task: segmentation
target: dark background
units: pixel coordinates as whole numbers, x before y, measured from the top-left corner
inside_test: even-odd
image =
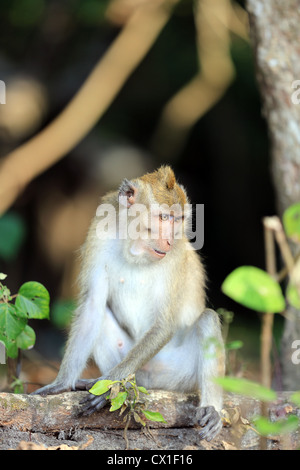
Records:
[[[70,298],[75,291],[73,274],[68,276],[68,266],[71,254],[55,259],[50,255],[56,252],[55,247],[50,250],[45,240],[52,235],[53,212],[61,207],[60,201],[72,201],[91,190],[99,196],[115,184],[118,164],[104,171],[100,163],[99,178],[94,179],[94,170],[101,161],[107,162],[107,155],[116,148],[122,153],[122,148],[136,151],[138,164],[135,169],[151,170],[163,163],[171,163],[180,182],[186,186],[192,203],[205,203],[205,243],[201,251],[208,275],[208,296],[211,307],[232,309],[236,315],[230,336],[244,339],[246,354],[258,356],[259,332],[259,316],[232,302],[222,294],[220,287],[225,277],[237,266],[249,264],[264,268],[264,256],[262,216],[275,214],[275,198],[271,180],[269,147],[266,124],[261,114],[261,102],[255,78],[254,61],[250,43],[232,34],[231,53],[236,70],[236,77],[222,99],[200,119],[192,129],[184,147],[175,158],[165,159],[152,151],[151,140],[164,104],[197,73],[197,59],[192,1],[181,3],[149,53],[130,78],[111,106],[90,134],[66,157],[32,182],[14,204],[12,211],[22,218],[26,234],[15,256],[0,258],[0,271],[8,274],[7,283],[12,291],[17,291],[21,283],[30,280],[42,282],[50,292],[52,303]],[[43,97],[39,116],[35,124],[16,135],[1,121],[4,105],[0,105],[0,156],[4,156],[52,120],[70,100],[119,32],[119,28],[105,19],[105,11],[108,1],[2,0],[0,8],[0,78],[8,85],[17,78],[33,79],[40,89]],[[50,355],[56,355],[56,340],[50,339],[47,321],[34,326],[42,331],[37,334],[37,348]],[[74,217],[71,224],[62,224],[61,237],[70,237],[81,217]],[[72,256],[81,243],[83,233],[70,244]],[[89,212],[94,213],[98,202],[95,198]],[[124,173],[120,178],[132,176]],[[104,177],[111,172],[111,179]]]

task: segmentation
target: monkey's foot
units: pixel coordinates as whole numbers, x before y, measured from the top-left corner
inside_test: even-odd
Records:
[[[31,393],[31,395],[41,395],[43,396],[48,395],[57,394],[65,392],[71,391],[71,387],[67,387],[64,385],[58,383],[56,384],[55,382],[53,383],[40,388],[37,390]]]
[[[31,395],[48,395],[57,394],[65,392],[85,390],[89,390],[99,379],[80,379],[78,380],[77,380],[74,387],[64,385],[64,384],[58,382],[58,383],[54,382],[39,389],[31,393]]]
[[[203,427],[203,428],[200,432],[199,436],[201,440],[206,439],[207,441],[211,441],[213,439],[218,435],[222,428],[222,421],[220,416],[213,406],[206,407],[202,407],[198,410],[197,415],[197,421],[199,425]]]

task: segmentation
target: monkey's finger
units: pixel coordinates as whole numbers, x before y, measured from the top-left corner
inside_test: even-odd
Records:
[[[204,429],[200,432],[199,436],[201,440],[204,439],[205,439],[208,441],[210,441],[216,437],[220,432],[222,428],[222,422],[220,421],[216,423],[210,422],[206,425]]]
[[[207,407],[203,407],[198,410],[197,416],[199,425],[203,427],[203,428],[199,434],[200,439],[205,439],[209,441],[219,433],[222,427],[222,422],[218,412],[217,412],[213,406],[209,406]]]
[[[217,421],[219,419],[219,415],[213,406],[209,406],[207,407],[203,407],[198,410],[197,416],[198,420],[198,424],[201,426],[205,426],[208,421],[214,419],[214,417]]]
[[[95,395],[88,393],[90,394],[88,394],[80,400],[79,404],[84,405],[91,404],[99,398],[99,396],[95,396]]]
[[[88,395],[88,396],[81,400],[79,404],[83,405],[81,410],[79,414],[85,416],[87,416],[100,409],[107,403],[106,397],[107,395],[96,396],[92,395]]]
[[[207,441],[211,441],[213,439],[219,434],[222,429],[223,426],[221,421],[220,421],[212,427],[208,433],[207,432],[206,439]]]
[[[101,409],[105,406],[106,402],[104,401],[98,401],[98,402],[93,405],[93,406],[83,410],[83,414],[84,416],[88,416]]]

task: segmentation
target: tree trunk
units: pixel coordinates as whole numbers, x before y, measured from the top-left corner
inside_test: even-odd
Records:
[[[268,123],[271,149],[271,168],[277,199],[277,204],[279,215],[292,204],[300,201],[300,94],[297,89],[300,83],[294,83],[300,79],[300,38],[299,34],[300,16],[300,7],[299,0],[247,0],[247,6],[249,11],[251,36],[254,49],[257,71],[257,76],[263,104],[263,113]],[[300,389],[300,366],[292,363],[291,356],[293,352],[292,345],[293,341],[300,338],[300,311],[288,307],[281,347],[282,371],[283,375],[282,379],[284,390],[293,390]]]
[[[87,445],[87,440],[92,435],[95,440],[94,448],[125,448],[125,440],[120,446],[116,440],[118,435],[124,436],[125,419],[126,411],[120,416],[119,410],[112,412],[106,407],[90,416],[79,416],[80,402],[87,392],[70,392],[45,397],[34,395],[0,393],[0,449],[16,448],[20,440],[25,441],[20,443],[19,448],[31,449],[31,443],[27,441],[42,441],[48,445],[53,445],[53,439],[48,443],[46,438],[56,434],[74,437],[74,442],[69,441],[68,445],[76,443],[78,439]],[[210,443],[199,440],[199,426],[195,425],[196,410],[200,402],[200,397],[198,393],[188,394],[157,390],[151,390],[147,396],[143,397],[146,401],[146,409],[153,411],[159,411],[163,416],[166,422],[149,422],[151,429],[157,431],[156,436],[161,444],[151,441],[145,444],[137,433],[143,427],[132,418],[128,430],[128,436],[131,445],[140,449],[183,449],[187,450],[206,449],[242,449],[260,449],[260,436],[253,430],[252,418],[260,414],[261,404],[257,399],[228,393],[224,395],[224,426],[220,434]],[[300,410],[290,399],[292,393],[284,392],[278,395],[278,399],[272,403],[268,403],[268,415],[272,422],[291,414],[300,417]],[[268,439],[267,449],[299,449],[299,434],[297,430],[286,436],[275,435]],[[173,438],[177,439],[175,447],[172,443]],[[190,448],[188,442],[193,443]]]

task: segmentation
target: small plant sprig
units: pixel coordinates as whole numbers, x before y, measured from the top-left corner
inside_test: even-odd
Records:
[[[14,359],[17,358],[19,349],[29,349],[33,347],[36,338],[34,330],[27,324],[29,319],[49,319],[49,309],[50,297],[46,288],[41,284],[37,282],[26,282],[20,288],[17,294],[12,295],[7,286],[2,283],[6,278],[6,274],[0,273],[0,340],[5,344],[7,356]]]
[[[126,442],[126,448],[127,450],[129,445],[127,435],[127,430],[132,419],[132,418],[138,423],[145,427],[147,423],[146,423],[145,418],[150,421],[162,422],[167,423],[160,413],[145,409],[145,403],[140,400],[140,393],[148,395],[149,393],[143,386],[137,386],[134,373],[126,378],[118,381],[106,380],[100,380],[88,391],[95,395],[101,395],[107,392],[109,392],[106,398],[110,401],[110,411],[112,412],[120,409],[120,416],[127,410],[127,413],[122,420],[126,423],[124,430],[124,438]]]

